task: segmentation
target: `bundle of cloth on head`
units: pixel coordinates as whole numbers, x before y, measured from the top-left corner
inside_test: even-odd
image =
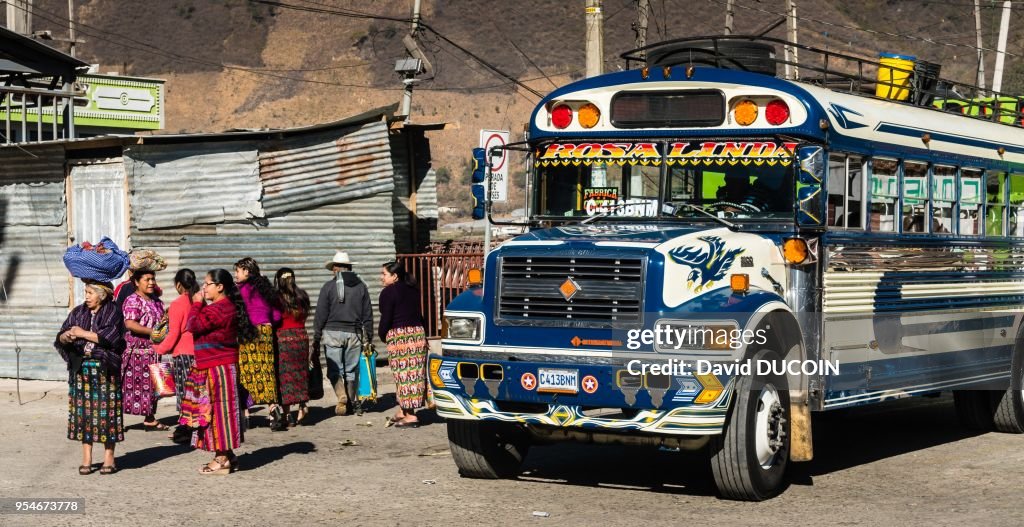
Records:
[[[130,264],[129,268],[131,271],[144,270],[156,272],[162,271],[166,269],[167,265],[165,261],[159,254],[152,250],[148,249],[137,249],[130,252]]]
[[[85,280],[108,283],[122,276],[129,267],[129,257],[127,253],[119,249],[117,245],[107,237],[103,237],[95,246],[88,241],[69,247],[63,255],[63,261],[66,267],[73,276]]]

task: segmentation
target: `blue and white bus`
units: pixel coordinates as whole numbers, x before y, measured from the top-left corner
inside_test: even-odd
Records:
[[[650,47],[644,67],[593,77],[557,89],[542,100],[531,116],[527,148],[532,169],[531,230],[488,254],[481,280],[447,306],[442,352],[429,358],[429,375],[439,415],[446,418],[453,457],[464,477],[497,478],[515,475],[531,444],[565,440],[635,444],[708,451],[719,494],[730,499],[763,500],[784,490],[787,464],[812,459],[811,413],[953,390],[958,415],[968,427],[1024,433],[1024,351],[1020,345],[1024,281],[1024,134],[1017,114],[1004,119],[1005,96],[998,111],[947,111],[943,101],[964,98],[961,88],[888,63],[802,48],[799,81],[776,77],[775,48],[786,43],[745,36],[680,40]]]

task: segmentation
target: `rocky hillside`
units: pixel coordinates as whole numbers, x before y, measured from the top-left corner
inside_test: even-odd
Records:
[[[401,100],[401,81],[393,71],[395,60],[406,55],[401,40],[409,30],[409,23],[362,17],[360,12],[405,20],[410,16],[412,0],[284,0],[264,3],[242,0],[74,0],[79,27],[79,57],[101,65],[101,71],[167,79],[167,132],[298,126],[336,119]],[[542,1],[423,0],[423,20],[439,33],[542,93],[581,76],[584,59],[584,0]],[[880,0],[798,2],[801,42],[873,57],[879,51],[908,53],[943,65],[943,77],[973,81],[976,63],[973,7],[971,1]],[[469,151],[476,143],[480,128],[510,129],[519,134],[537,98],[500,78],[430,32],[423,32],[419,42],[436,69],[432,77],[419,83],[414,96],[413,121],[422,123],[447,121],[449,129],[433,134],[434,167],[442,170],[442,199],[461,206],[468,195],[462,182]],[[649,41],[723,32],[725,0],[650,0]],[[605,70],[623,67],[618,54],[633,47],[637,4],[632,0],[605,0]],[[736,33],[748,33],[779,17],[784,0],[735,0]],[[1004,88],[1024,91],[1024,10],[1015,10],[1011,20],[1011,36]],[[34,28],[62,37],[67,35],[67,1],[35,0]],[[1001,2],[982,1],[985,46],[995,48]],[[994,53],[988,53],[986,71],[991,75]],[[782,27],[770,34],[782,38]]]

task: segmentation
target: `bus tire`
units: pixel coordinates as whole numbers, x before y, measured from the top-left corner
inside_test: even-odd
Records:
[[[734,388],[734,399],[723,433],[712,437],[710,442],[711,466],[717,488],[722,498],[747,501],[761,501],[778,495],[785,487],[785,472],[788,464],[790,445],[790,399],[786,375],[769,374],[765,376],[745,376],[738,378]],[[752,361],[780,361],[778,355],[772,350],[761,350],[752,357]]]
[[[1024,351],[1018,345],[1012,360],[1010,385],[1005,392],[994,392],[993,401],[994,412],[993,419],[994,428],[1000,432],[1017,434],[1024,433]]]
[[[447,420],[447,429],[450,451],[462,477],[482,479],[497,479],[514,477],[518,472],[529,448],[529,437],[525,430],[515,424],[481,421]]]
[[[961,425],[970,430],[985,432],[990,431],[994,428],[993,411],[991,400],[991,392],[983,390],[957,390],[953,392],[956,414]]]

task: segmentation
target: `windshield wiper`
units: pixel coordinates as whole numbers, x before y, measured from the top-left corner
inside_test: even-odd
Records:
[[[707,211],[701,207],[693,204],[682,202],[680,205],[687,207],[700,213],[723,225],[733,231],[739,231],[739,226],[715,215]]]

